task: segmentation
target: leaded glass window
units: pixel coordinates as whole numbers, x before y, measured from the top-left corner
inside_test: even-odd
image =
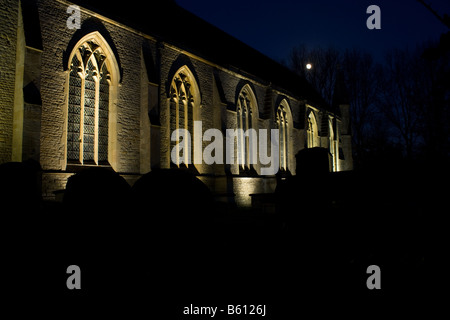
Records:
[[[87,41],[77,49],[72,58],[69,79],[69,91],[67,139],[67,160],[72,163],[89,164],[97,164],[107,163],[108,159],[108,124],[109,106],[110,76],[106,63],[106,57],[101,48],[93,41]]]
[[[280,105],[277,111],[277,125],[279,132],[279,148],[280,170],[287,171],[288,167],[288,128],[287,113],[284,107]]]
[[[339,149],[339,145],[338,134],[336,124],[336,119],[334,118],[335,119],[330,118],[329,121],[329,151],[332,157],[332,168],[333,172],[338,171],[338,162],[339,158],[338,155]]]
[[[307,147],[309,148],[313,148],[317,146],[316,139],[317,141],[318,134],[317,123],[313,112],[311,111],[307,119],[308,123],[307,128]]]
[[[194,118],[193,114],[194,106],[194,96],[192,92],[192,86],[187,75],[182,72],[178,72],[173,79],[170,91],[170,133],[174,132],[178,129],[186,129],[192,136],[194,132],[193,130]],[[177,141],[179,141],[178,136],[176,141],[172,141],[171,142],[171,150],[176,150],[177,158],[173,165],[180,166],[180,145]],[[190,151],[189,140],[184,140],[185,145],[183,149],[186,153]],[[190,155],[188,155],[188,159],[190,159]]]
[[[252,119],[253,121],[253,114],[252,105],[253,103],[247,90],[245,87],[241,92],[238,98],[237,105],[237,127],[238,131],[237,140],[237,154],[238,162],[240,169],[245,170],[249,170],[254,162],[251,156],[251,151],[253,146],[249,145],[254,141],[251,141],[251,130],[249,130],[253,128]]]

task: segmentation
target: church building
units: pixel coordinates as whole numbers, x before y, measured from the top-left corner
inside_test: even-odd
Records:
[[[240,206],[251,207],[251,194],[273,193],[278,180],[296,173],[296,153],[305,148],[323,147],[329,151],[330,171],[345,171],[353,169],[348,101],[339,98],[329,106],[306,80],[283,66],[170,1],[132,1],[124,2],[72,0],[3,0],[0,9],[1,34],[0,41],[0,163],[19,162],[32,159],[40,163],[42,170],[42,197],[47,200],[55,200],[57,192],[65,189],[68,178],[83,169],[93,167],[109,168],[120,174],[131,185],[151,170],[182,167],[193,172],[221,201],[233,201]],[[227,129],[238,130],[234,140],[234,164],[223,160],[210,164],[205,162],[185,164],[171,153],[179,147],[172,134],[178,129],[185,129],[192,135],[191,143],[183,142],[193,160],[211,143],[202,136],[209,129],[218,129],[226,136]],[[270,145],[270,129],[278,129],[277,173],[263,176],[261,170],[269,164],[250,157],[250,135],[238,134],[252,129],[266,133]]]

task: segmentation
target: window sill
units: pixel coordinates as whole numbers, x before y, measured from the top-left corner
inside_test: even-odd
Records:
[[[93,162],[89,162],[81,164],[82,163],[76,162],[69,162],[66,167],[66,171],[76,173],[89,168],[103,168],[113,170],[111,166],[108,162],[104,162],[97,164]]]

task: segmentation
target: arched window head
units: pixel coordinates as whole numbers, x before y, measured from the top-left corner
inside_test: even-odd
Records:
[[[255,122],[257,119],[257,111],[256,98],[249,85],[245,85],[239,93],[236,105],[237,117],[237,127],[238,131],[237,138],[237,157],[240,170],[250,170],[255,163],[256,165],[257,153],[256,155],[257,145],[255,126]]]
[[[277,109],[276,115],[276,119],[277,127],[279,131],[279,156],[280,162],[279,166],[281,171],[287,171],[289,164],[289,149],[290,137],[289,133],[291,125],[290,126],[291,117],[290,113],[290,109],[286,100],[283,100]]]
[[[109,66],[112,61],[108,61],[108,55],[104,50],[99,42],[92,38],[87,40],[76,46],[71,56],[69,74],[68,114],[67,137],[67,158],[68,162],[81,164],[108,164],[109,120],[111,75]]]
[[[178,167],[182,165],[187,165],[192,163],[193,149],[190,144],[194,139],[194,122],[198,118],[197,113],[200,97],[199,90],[194,77],[190,70],[185,66],[176,71],[171,83],[169,95],[169,99],[170,107],[169,111],[170,115],[169,119],[170,125],[170,134],[179,133],[181,128],[190,133],[191,139],[187,139],[184,136],[184,141],[178,142],[183,139],[178,135],[176,135],[176,140],[172,141],[171,138],[171,150],[174,150],[176,156],[172,158],[172,164]]]
[[[318,146],[317,139],[318,141],[318,128],[316,119],[315,115],[313,111],[310,111],[310,112],[307,119],[307,147],[309,148],[313,148]]]

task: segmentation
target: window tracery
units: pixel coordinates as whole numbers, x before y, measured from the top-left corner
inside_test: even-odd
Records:
[[[108,131],[110,76],[106,62],[106,56],[100,46],[94,40],[87,41],[77,48],[70,64],[68,106],[67,147],[67,161],[82,164],[97,164],[107,163],[108,159]]]

